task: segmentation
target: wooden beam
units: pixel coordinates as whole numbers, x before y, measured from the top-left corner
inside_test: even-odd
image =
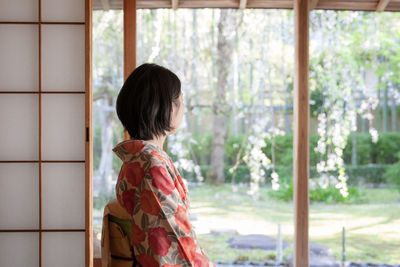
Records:
[[[93,219],[93,152],[93,115],[93,81],[92,76],[93,68],[92,64],[93,54],[92,32],[93,32],[92,16],[93,12],[93,0],[85,0],[85,130],[87,134],[85,142],[85,266],[89,267],[93,267]]]
[[[380,12],[384,11],[388,4],[389,4],[390,0],[379,0],[378,5],[377,3],[376,11],[379,12]]]
[[[100,0],[102,8],[104,11],[108,11],[110,8],[109,0]]]
[[[308,84],[309,76],[309,0],[294,0],[295,34],[295,72],[294,97],[293,101],[294,105],[294,121],[293,162],[294,196],[295,231],[294,240],[295,251],[294,252],[294,267],[309,267],[309,199],[308,184],[309,176],[309,88]]]
[[[124,16],[124,81],[136,67],[136,0],[124,0],[123,6]]]
[[[370,11],[376,11],[378,1],[342,0],[319,0],[314,7],[320,10],[337,10]],[[237,8],[241,1],[235,0],[181,0],[179,3],[178,8]],[[293,9],[293,0],[276,0],[272,1],[260,0],[247,1],[245,9],[259,8],[278,9]],[[136,5],[137,9],[171,8],[172,4],[171,0],[137,0]],[[399,0],[392,0],[389,5],[386,6],[385,11],[400,11],[400,4]],[[119,0],[109,0],[110,9],[123,9],[123,1]],[[94,6],[94,10],[102,10],[103,8],[100,0],[93,1]]]
[[[171,0],[172,2],[172,8],[173,10],[177,10],[178,8],[178,1],[180,0]]]
[[[315,9],[317,7],[319,0],[310,0],[310,4],[309,5],[310,11]]]
[[[247,0],[240,0],[239,9],[244,10],[246,8],[247,4]]]
[[[123,0],[124,22],[124,81],[129,76],[136,67],[136,0]],[[131,139],[127,131],[123,131],[124,140]]]

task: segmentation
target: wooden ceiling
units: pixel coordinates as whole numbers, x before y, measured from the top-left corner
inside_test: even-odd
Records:
[[[170,8],[176,9],[181,8],[236,8],[240,9],[249,8],[288,9],[293,9],[293,0],[137,0],[137,9]],[[312,9],[331,10],[348,10],[371,11],[400,11],[400,0],[352,0],[348,1],[342,0],[310,0]],[[123,0],[93,0],[93,9],[96,10],[122,9],[123,5]]]

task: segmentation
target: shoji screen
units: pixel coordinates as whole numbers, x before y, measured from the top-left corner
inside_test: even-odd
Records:
[[[91,266],[92,248],[92,226],[91,222],[92,202],[92,179],[91,80],[91,0],[0,0],[0,267],[36,266],[57,267],[66,266],[70,267]]]

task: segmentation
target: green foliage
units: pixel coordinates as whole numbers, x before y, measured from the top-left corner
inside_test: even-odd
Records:
[[[112,193],[108,193],[104,191],[99,192],[97,196],[96,194],[93,198],[93,208],[96,210],[103,211],[103,210],[105,206],[111,199],[115,198],[115,189],[113,186]]]
[[[390,132],[385,133],[380,133],[379,138],[377,143],[373,145],[372,154],[372,159],[374,163],[387,164],[391,164],[396,163],[398,159],[396,155],[400,149],[400,133]]]
[[[249,168],[245,165],[239,165],[234,173],[229,172],[229,171],[232,166],[226,166],[224,167],[225,183],[231,183],[233,179],[233,183],[249,183],[250,181],[250,172]]]
[[[118,174],[120,170],[123,163],[119,157],[113,152],[112,155],[112,169]],[[113,144],[116,145],[118,143],[118,139],[116,135],[114,133],[113,138]],[[121,129],[121,133],[122,132],[122,128],[121,127],[120,131]]]
[[[385,165],[371,164],[369,165],[355,165],[357,166],[347,165],[345,168],[346,173],[348,176],[348,181],[347,181],[349,185],[370,184],[385,184],[387,181],[384,176],[385,172],[393,165]],[[279,176],[280,182],[285,183],[291,182],[293,179],[293,170],[292,166],[276,166],[275,169]],[[320,177],[317,171],[315,166],[310,166],[310,177],[311,179]],[[338,175],[338,171],[331,171],[330,174],[336,176]],[[271,170],[267,171],[267,177],[269,177]],[[266,182],[269,183],[269,181]]]
[[[293,199],[293,183],[284,183],[280,185],[280,189],[275,191],[273,190],[268,191],[268,196],[274,198],[285,201],[289,201]]]
[[[370,164],[372,161],[372,147],[373,145],[371,135],[368,133],[352,133],[347,139],[347,143],[343,152],[343,158],[345,163],[351,163],[353,144],[353,137],[355,134],[356,142],[357,160],[357,164],[361,165],[366,164]]]
[[[349,186],[348,189],[349,195],[345,198],[341,195],[338,189],[333,186],[330,186],[326,188],[321,188],[309,189],[309,196],[310,202],[338,203],[352,204],[353,203],[362,203],[366,201],[366,193],[362,189],[353,186]],[[268,191],[269,196],[280,200],[287,201],[293,200],[293,183],[285,183],[281,185],[280,189],[276,191],[272,190]]]
[[[239,165],[234,173],[230,173],[229,170],[232,166],[225,165],[227,166],[224,167],[225,183],[231,183],[233,178],[234,183],[249,183],[250,181],[250,173],[249,168],[245,165]],[[194,172],[190,172],[185,170],[182,170],[182,174],[184,178],[190,181],[194,182],[198,182],[196,175]],[[201,173],[203,177],[207,177],[207,173],[210,169],[210,165],[201,165],[200,167]]]
[[[385,164],[392,164],[396,162],[397,158],[396,154],[400,149],[400,133],[396,132],[388,132],[386,133],[379,133],[378,143],[373,143],[370,134],[366,133],[356,133],[357,151],[357,164],[363,165],[372,163]],[[354,133],[352,133],[347,140],[346,146],[344,150],[344,159],[345,163],[349,164],[351,163],[352,147],[352,137]]]
[[[388,183],[393,185],[400,191],[400,152],[398,152],[397,155],[397,157],[399,160],[396,164],[394,164],[387,168],[387,170],[383,176],[387,181]]]
[[[378,143],[374,144],[369,133],[356,133],[357,147],[357,164],[362,165],[366,165],[371,163],[390,164],[397,162],[396,154],[400,149],[400,133],[396,132],[390,132],[388,133],[380,133]],[[293,135],[291,134],[281,136],[279,135],[275,137],[275,166],[290,166],[293,162]],[[309,140],[310,144],[310,166],[316,166],[320,158],[320,153],[314,151],[314,148],[317,146],[319,135],[311,135]],[[344,150],[344,162],[347,164],[351,164],[352,147],[352,137],[353,133],[347,138],[347,143]],[[272,158],[271,149],[272,143],[270,139],[265,139],[266,146],[261,149],[266,155],[267,157]],[[235,142],[231,141],[231,143],[227,143],[225,149],[227,151],[235,151],[234,147],[228,148]]]
[[[275,140],[274,148],[275,156],[275,165],[280,165],[284,166],[291,165],[293,160],[292,152],[293,150],[293,135],[291,134],[287,134],[289,135],[285,135],[281,136],[279,135],[274,138]],[[262,148],[263,153],[269,158],[272,159],[272,140],[267,138],[264,140],[266,144],[267,145]]]
[[[399,175],[395,172],[400,172],[399,166],[399,162],[396,168],[395,165],[377,165],[375,164],[354,166],[350,165],[345,167],[346,172],[349,177],[347,181],[349,185],[357,186],[361,184],[385,184],[389,181],[385,173],[387,173],[389,169],[392,169],[392,175]],[[250,183],[250,171],[247,165],[239,165],[234,173],[229,172],[231,165],[227,165],[224,167],[225,183],[232,183],[232,179],[234,184],[241,183]],[[292,166],[276,166],[275,170],[279,176],[279,184],[290,184],[293,180],[293,170]],[[185,179],[194,182],[198,182],[195,173],[184,170],[182,170],[182,174]],[[266,179],[260,183],[270,185],[271,183],[270,177],[273,169],[264,169]],[[315,166],[310,166],[310,175],[311,179],[318,178],[319,176]],[[206,177],[207,172],[211,169],[209,165],[201,165],[200,167],[203,177]],[[338,175],[337,171],[333,171],[329,173],[335,176]]]
[[[348,176],[348,185],[371,184],[385,184],[388,182],[395,183],[399,180],[400,164],[391,166],[392,163],[397,161],[396,152],[400,150],[400,133],[383,133],[379,136],[379,140],[375,145],[372,141],[369,133],[356,133],[357,147],[357,165],[351,165],[352,143],[352,134],[347,140],[347,144],[344,150],[345,171]],[[290,134],[282,136],[275,136],[275,170],[279,176],[280,183],[290,183],[293,178],[293,135]],[[243,164],[239,165],[234,173],[229,172],[236,161],[236,157],[244,138],[248,138],[244,135],[239,136],[229,136],[225,145],[225,149],[227,160],[224,169],[225,179],[225,183],[231,183],[233,178],[233,183],[249,183],[250,179],[250,172],[247,166]],[[204,178],[210,168],[209,161],[212,137],[210,133],[193,137],[199,144],[191,143],[191,148],[197,159],[199,159],[202,174]],[[314,151],[319,138],[318,135],[310,135],[310,178],[317,178],[321,175],[316,171],[316,165],[319,161],[320,154]],[[265,138],[266,146],[261,149],[271,159],[271,140]],[[183,170],[183,176],[190,181],[197,181],[195,173]],[[262,181],[263,184],[271,184],[270,176],[273,169],[264,169],[266,180]],[[370,162],[379,155],[381,164],[374,164]],[[330,174],[337,176],[337,171],[331,171]]]
[[[354,166],[350,165],[346,166],[346,172],[349,177],[348,184],[353,185],[357,185],[361,183],[374,184],[385,184],[387,181],[384,176],[384,175],[387,170],[391,165],[370,164],[366,165]]]
[[[321,114],[323,102],[323,95],[320,87],[319,89],[311,90],[310,97],[310,113],[311,117],[317,117],[320,112]]]
[[[355,203],[363,203],[365,200],[365,193],[362,189],[353,186],[349,186],[348,189],[349,194],[346,198],[342,196],[338,189],[333,186],[331,186],[325,189],[323,188],[318,188],[310,190],[309,194],[310,196],[310,201],[313,202],[336,203],[344,203],[348,204]]]
[[[275,136],[275,166],[291,166],[293,163],[293,136],[294,135],[290,134],[279,136],[281,135]],[[317,145],[319,137],[316,135],[310,135],[309,144],[310,150],[309,148],[310,156],[310,165],[315,166],[319,161],[320,154],[314,151],[314,149]],[[269,159],[272,156],[271,151],[271,147],[272,145],[271,140],[266,138],[265,141],[267,145],[261,149],[266,155]]]
[[[242,147],[242,153],[241,151],[240,158],[244,157],[245,152],[245,148],[246,142],[243,142],[246,137],[248,136],[244,135],[240,135],[236,136],[230,135],[225,142],[225,155],[227,159],[227,164],[231,165],[235,165],[237,157],[240,150]]]
[[[212,138],[212,134],[210,133],[204,133],[206,134],[197,135],[193,135],[192,137],[196,142],[197,143],[191,142],[189,145],[189,149],[192,151],[193,155],[197,158],[194,160],[200,164],[208,164],[210,161],[211,150]]]

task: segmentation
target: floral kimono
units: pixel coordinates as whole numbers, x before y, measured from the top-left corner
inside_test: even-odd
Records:
[[[132,139],[121,142],[112,149],[123,162],[116,185],[116,195],[119,203],[132,217],[132,232],[131,243],[136,261],[143,267],[166,267],[207,266],[211,267],[215,266],[204,253],[200,246],[193,228],[188,219],[189,207],[189,197],[185,186],[179,173],[164,150],[149,141]]]

